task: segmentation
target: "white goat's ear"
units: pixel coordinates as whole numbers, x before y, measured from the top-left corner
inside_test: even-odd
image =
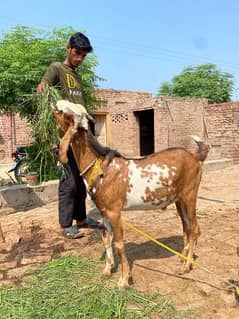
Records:
[[[88,120],[94,123],[96,123],[95,119],[88,113],[86,113],[86,116]]]
[[[58,105],[52,104],[51,103],[51,107],[53,111],[58,111],[57,106]]]

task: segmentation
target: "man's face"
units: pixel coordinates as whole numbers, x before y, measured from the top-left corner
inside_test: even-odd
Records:
[[[76,67],[80,66],[80,65],[83,61],[87,54],[87,52],[81,49],[77,49],[69,47],[70,48],[67,48],[68,55],[68,59],[72,67]]]

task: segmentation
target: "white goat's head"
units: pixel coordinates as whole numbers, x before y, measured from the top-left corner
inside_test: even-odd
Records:
[[[88,113],[83,105],[79,104],[72,103],[66,100],[59,100],[53,107],[54,111],[61,113],[66,122],[71,120],[71,122],[74,126],[75,132],[79,128],[84,128],[82,129],[88,130],[88,122],[89,120],[94,122],[94,120]],[[57,121],[61,129],[65,132],[65,130],[69,127],[67,127],[67,123],[65,123],[66,125],[62,125],[62,121]]]
[[[87,131],[88,129],[88,121],[95,121],[88,113],[84,107],[80,104],[76,104],[63,100],[59,100],[56,105],[52,106],[55,118],[58,126],[65,133],[60,143],[60,161],[64,164],[68,162],[67,153],[70,144],[78,130],[81,128]]]

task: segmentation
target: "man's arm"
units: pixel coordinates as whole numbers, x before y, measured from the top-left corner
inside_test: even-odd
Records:
[[[41,82],[37,87],[36,91],[37,89],[37,93],[43,93],[45,91],[46,85],[44,82]]]
[[[37,87],[37,91],[38,93],[42,93],[44,92],[47,85],[52,86],[57,85],[59,81],[58,70],[55,64],[56,63],[52,63],[48,68],[42,79],[42,80],[38,86]]]

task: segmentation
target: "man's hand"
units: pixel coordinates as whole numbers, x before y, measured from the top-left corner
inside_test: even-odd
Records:
[[[37,87],[37,93],[43,93],[45,90],[46,86],[44,82],[41,82]]]
[[[57,163],[59,160],[59,145],[54,145],[52,148],[52,152],[54,157]]]

